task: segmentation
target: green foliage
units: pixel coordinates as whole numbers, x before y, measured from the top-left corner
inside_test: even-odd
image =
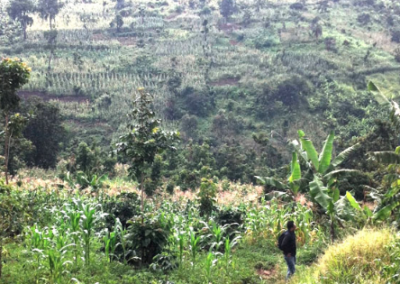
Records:
[[[216,201],[217,187],[211,179],[209,179],[203,178],[201,182],[200,189],[198,195],[200,206],[199,210],[201,215],[209,216],[212,212],[214,209],[214,205]]]
[[[126,237],[131,249],[136,251],[142,265],[148,265],[152,263],[154,257],[162,252],[163,248],[167,245],[171,231],[171,224],[170,220],[165,219],[163,215],[159,216],[150,214],[146,214],[145,218],[136,218],[131,221],[128,229],[129,233]]]
[[[221,0],[219,3],[220,12],[223,17],[227,19],[229,19],[233,14],[236,10],[235,3],[233,0]]]
[[[28,165],[32,166],[41,167],[46,169],[55,167],[57,162],[57,156],[60,150],[60,143],[65,140],[65,130],[62,124],[63,121],[60,113],[60,109],[55,105],[45,102],[38,98],[31,98],[25,102],[22,107],[25,113],[31,113],[33,114],[23,132],[25,138],[31,141],[35,148],[33,153],[28,158]]]
[[[24,35],[24,39],[27,39],[26,30],[28,26],[32,26],[33,22],[33,18],[27,14],[31,13],[35,11],[35,6],[33,2],[29,0],[12,0],[14,1],[10,1],[9,8],[8,6],[7,11],[10,17],[11,18],[20,22],[23,30]]]
[[[1,60],[0,65],[0,107],[3,111],[7,112],[17,109],[20,99],[17,94],[17,90],[21,88],[24,84],[28,83],[30,75],[31,70],[26,64],[21,61],[17,59],[11,59],[7,58]]]
[[[53,29],[52,22],[54,22],[57,15],[65,4],[58,0],[41,0],[38,2],[37,11],[38,11],[41,18],[45,20],[49,20],[49,23],[50,29]]]
[[[156,118],[155,113],[152,108],[152,100],[149,94],[143,89],[139,89],[139,96],[134,100],[132,112],[129,116],[132,121],[128,125],[129,132],[119,138],[119,142],[116,144],[117,152],[125,155],[128,160],[129,166],[129,174],[131,178],[135,178],[139,181],[142,194],[145,189],[145,180],[151,176],[151,171],[155,165],[155,160],[158,155],[168,149],[173,149],[173,144],[179,137],[179,132],[166,132],[160,129],[161,124],[161,120]],[[142,212],[144,207],[144,200],[142,195]],[[157,172],[157,177],[160,175]]]

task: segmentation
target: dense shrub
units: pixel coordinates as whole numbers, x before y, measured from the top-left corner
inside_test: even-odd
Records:
[[[180,99],[182,100],[184,109],[190,113],[199,116],[204,116],[208,114],[213,108],[214,103],[211,96],[207,91],[194,89],[193,87],[186,87],[180,94]]]
[[[118,217],[123,227],[127,227],[127,222],[134,217],[139,215],[140,211],[140,202],[137,194],[132,192],[130,193],[123,193],[114,198],[104,201],[102,205],[104,212],[108,214],[105,218],[106,226],[111,232],[115,223],[115,219]]]
[[[364,13],[360,15],[357,18],[357,20],[360,24],[365,25],[369,24],[371,20],[371,18],[370,14]]]
[[[209,216],[214,209],[215,209],[214,205],[216,202],[217,189],[216,185],[213,181],[209,179],[203,178],[201,182],[200,189],[199,193],[198,194],[200,206],[199,209],[201,217],[202,216]]]
[[[220,208],[216,213],[215,221],[222,226],[229,225],[236,227],[236,228],[243,224],[246,214],[242,210],[233,208]]]
[[[393,42],[400,43],[400,29],[396,29],[392,31],[391,34],[391,41]]]
[[[306,101],[306,96],[312,92],[312,89],[308,82],[303,78],[299,76],[293,76],[278,84],[278,85],[272,92],[270,97],[272,101],[281,101],[285,105],[291,108],[297,108]]]
[[[290,9],[298,10],[302,10],[304,9],[304,5],[302,3],[298,2],[294,3],[290,5]]]
[[[146,214],[145,216],[136,218],[130,221],[129,232],[127,239],[131,249],[136,252],[136,254],[140,259],[142,265],[148,265],[152,263],[154,257],[162,252],[163,248],[167,245],[169,237],[171,233],[172,225],[171,221],[163,219],[163,216],[154,216],[150,214]]]

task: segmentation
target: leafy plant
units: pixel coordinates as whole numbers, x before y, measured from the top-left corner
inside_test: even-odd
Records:
[[[191,256],[191,260],[192,260],[191,264],[193,268],[194,269],[196,265],[196,261],[197,255],[200,249],[200,242],[201,238],[200,236],[196,236],[195,232],[192,229],[190,232],[190,241],[189,245]]]
[[[295,139],[292,143],[294,148],[307,165],[309,170],[312,174],[312,180],[309,181],[309,193],[313,201],[321,206],[325,213],[330,219],[330,224],[331,240],[335,240],[335,222],[342,226],[342,218],[348,219],[354,217],[346,207],[346,197],[340,197],[340,192],[337,186],[337,178],[341,175],[357,175],[361,174],[360,171],[347,169],[336,169],[349,155],[353,151],[359,146],[355,145],[341,152],[332,161],[333,151],[334,134],[332,131],[328,136],[319,155],[318,154],[311,140],[306,137],[304,132],[300,130],[298,131],[300,143]],[[347,196],[353,198],[349,192]]]
[[[173,149],[173,144],[179,137],[179,132],[166,132],[160,129],[161,124],[161,120],[156,118],[156,115],[152,108],[152,99],[148,93],[142,88],[139,91],[139,96],[134,100],[132,111],[129,116],[131,121],[128,125],[128,133],[120,137],[118,143],[116,144],[117,152],[125,155],[130,164],[129,171],[130,176],[138,180],[140,189],[142,194],[141,199],[142,204],[141,207],[142,214],[144,214],[144,182],[150,175],[151,169],[157,155],[168,149]]]
[[[257,176],[255,177],[267,188],[277,189],[273,190],[272,192],[268,190],[267,196],[272,197],[282,197],[287,196],[293,201],[296,197],[298,193],[300,188],[301,174],[301,170],[297,155],[294,151],[292,154],[292,161],[290,165],[291,173],[286,182],[287,183],[283,183],[278,180],[274,178],[265,178]]]
[[[82,210],[82,215],[81,230],[84,243],[85,261],[86,265],[90,265],[90,252],[92,239],[94,231],[94,229],[96,218],[96,209],[92,204],[88,203],[84,204],[84,203],[79,204],[81,205],[80,209]]]
[[[128,228],[129,232],[130,233],[125,236],[132,250],[136,252],[140,257],[141,263],[143,265],[147,265],[152,263],[154,257],[162,252],[163,249],[168,242],[171,231],[171,223],[169,222],[164,223],[164,222],[151,214],[146,214],[145,219],[139,218],[135,218],[131,221],[129,221],[130,225]]]
[[[209,216],[214,209],[214,204],[216,201],[217,188],[214,182],[210,179],[203,178],[200,186],[200,190],[198,194],[200,205],[200,214],[202,215]]]

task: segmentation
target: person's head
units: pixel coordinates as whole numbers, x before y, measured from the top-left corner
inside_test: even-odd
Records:
[[[294,221],[288,221],[287,224],[287,228],[289,231],[293,231],[297,228],[296,227],[294,223]]]

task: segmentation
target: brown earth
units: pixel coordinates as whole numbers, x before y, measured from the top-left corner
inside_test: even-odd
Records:
[[[84,96],[77,96],[69,95],[59,96],[51,94],[48,94],[44,92],[38,91],[19,91],[18,94],[23,100],[25,100],[29,98],[34,96],[39,97],[46,101],[55,100],[61,101],[64,102],[79,102],[81,103],[89,101],[90,99]]]
[[[217,81],[211,82],[211,85],[214,86],[222,86],[229,85],[233,86],[238,85],[239,79],[233,78],[230,78],[226,79],[222,79]]]

